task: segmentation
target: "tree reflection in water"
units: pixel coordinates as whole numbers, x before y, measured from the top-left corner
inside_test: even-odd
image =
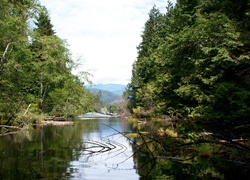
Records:
[[[194,123],[188,124],[179,124],[178,129],[173,129],[172,126],[163,126],[162,123],[156,122],[149,122],[151,123],[146,123],[134,125],[139,132],[127,135],[133,142],[133,149],[135,153],[135,157],[137,160],[137,167],[139,175],[144,179],[223,179],[246,179],[250,174],[250,163],[249,165],[250,154],[249,143],[239,140],[223,140],[218,138],[218,134],[204,132],[204,128]]]
[[[105,118],[103,119],[96,119],[75,121],[75,125],[58,127],[53,126],[39,127],[32,131],[20,134],[2,137],[0,139],[0,162],[0,179],[101,179],[115,179],[119,176],[122,179],[138,179],[139,177],[134,168],[134,163],[132,158],[132,148],[126,138],[112,129],[102,124],[106,124],[120,131],[127,131],[128,125],[123,125],[120,119],[110,118]]]
[[[173,126],[164,126],[159,122],[148,124],[144,123],[138,126],[138,124],[127,124],[119,119],[94,119],[77,121],[74,126],[55,127],[51,126],[41,127],[30,132],[26,132],[16,135],[11,135],[0,138],[0,179],[101,179],[128,179],[216,179],[245,179],[249,174],[249,149],[248,142],[236,141],[229,141],[229,139],[221,139],[211,130],[212,134],[206,133],[202,127],[192,123],[188,124],[178,125],[178,130],[171,127]]]

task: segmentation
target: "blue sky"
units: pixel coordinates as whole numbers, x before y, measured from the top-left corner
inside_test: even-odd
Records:
[[[110,83],[125,84],[129,83],[131,77],[132,65],[137,56],[136,46],[138,46],[141,41],[141,37],[144,25],[148,18],[148,14],[154,3],[163,13],[167,4],[167,0],[85,0],[40,0],[41,4],[46,6],[50,14],[51,21],[58,36],[63,39],[67,40],[71,52],[75,60],[80,60],[82,65],[73,73],[77,74],[80,71],[87,71],[92,74],[91,80],[96,84],[101,83],[106,84]],[[171,1],[175,3],[177,1],[173,0]]]

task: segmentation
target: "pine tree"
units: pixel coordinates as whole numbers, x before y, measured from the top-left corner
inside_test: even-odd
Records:
[[[55,31],[53,29],[53,24],[52,26],[48,11],[44,6],[40,9],[40,11],[37,17],[36,16],[36,20],[35,25],[38,27],[34,30],[37,30],[40,34],[42,36],[51,36],[55,35]]]
[[[141,106],[145,108],[151,104],[155,110],[163,114],[168,114],[168,107],[174,108],[185,117],[200,119],[210,119],[217,120],[223,118],[229,121],[237,119],[246,119],[248,110],[248,96],[246,92],[249,87],[249,26],[246,21],[249,17],[249,4],[244,1],[240,1],[237,5],[228,0],[218,1],[180,0],[172,10],[170,7],[170,12],[163,16],[159,15],[155,7],[149,12],[150,17],[146,24],[142,37],[142,41],[138,49],[138,57],[133,66],[131,83],[129,85],[130,97],[133,101],[132,107]],[[234,91],[238,92],[232,95],[235,100],[229,99],[223,91],[223,87],[225,92]],[[234,104],[237,110],[233,112]],[[221,97],[227,101],[221,101]]]

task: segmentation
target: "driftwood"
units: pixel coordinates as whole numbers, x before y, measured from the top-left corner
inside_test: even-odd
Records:
[[[198,140],[194,142],[185,143],[177,146],[180,147],[193,145],[209,143],[212,144],[216,144],[221,145],[227,147],[235,148],[240,150],[244,150],[249,152],[250,150],[250,148],[247,146],[243,144],[240,143],[245,141],[237,139],[235,139],[230,141],[224,140],[216,140],[200,139],[202,140]]]
[[[186,160],[186,159],[178,157],[164,156],[156,156],[158,155],[154,156],[156,155],[152,156],[142,154],[144,155],[141,156],[146,156],[152,158],[152,159],[155,158],[169,160],[181,162]]]
[[[45,121],[65,121],[67,120],[63,117],[51,116],[47,116],[46,118],[45,116]]]
[[[113,150],[118,147],[122,148],[120,149],[124,148],[124,146],[118,143],[109,141],[105,142],[92,141],[88,141],[83,143],[85,144],[82,146],[80,146],[81,152],[82,150],[82,155],[86,155],[99,154],[109,152]],[[38,152],[41,153],[47,153],[53,151],[55,151],[65,149],[69,149],[78,148],[80,147],[70,146],[66,146],[64,147],[52,148],[44,149]]]
[[[2,136],[5,136],[13,134],[17,134],[19,132],[17,131],[13,132],[10,132],[2,134],[0,134],[0,138]]]
[[[3,132],[0,133],[0,136],[4,136],[12,134],[15,134],[19,132],[22,128],[17,126],[12,126],[4,125],[0,125],[0,128],[3,128]],[[13,131],[13,132],[8,129],[17,129]]]
[[[46,120],[48,121],[42,121],[35,125],[39,125],[37,126],[42,125],[52,125],[59,126],[68,125],[72,125],[75,123],[72,121],[52,121]]]
[[[250,126],[250,124],[246,124],[248,125],[243,125],[235,127],[234,129],[249,128]]]
[[[0,128],[7,128],[18,129],[22,129],[20,127],[16,126],[12,126],[4,125],[0,125]]]
[[[30,109],[31,104],[30,103],[26,110],[24,114],[22,115],[24,116],[28,113],[29,107]]]

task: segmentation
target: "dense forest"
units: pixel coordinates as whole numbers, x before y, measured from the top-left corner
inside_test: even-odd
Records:
[[[216,123],[228,123],[233,125],[248,124],[250,115],[250,25],[250,4],[248,0],[239,0],[235,1],[229,0],[179,0],[175,7],[170,2],[167,7],[167,11],[164,15],[154,6],[150,12],[149,17],[142,35],[142,41],[138,47],[138,56],[133,65],[132,76],[131,82],[128,86],[128,96],[130,99],[130,110],[136,112],[138,116],[157,116],[173,114],[179,118],[185,118]]]
[[[138,56],[133,65],[131,80],[124,95],[129,110],[136,119],[132,127],[137,129],[136,133],[122,133],[128,138],[132,145],[139,176],[154,177],[173,179],[246,179],[250,172],[250,70],[250,0],[178,0],[174,6],[169,0],[164,14],[154,5],[149,14],[149,18],[145,24],[141,43],[137,46]],[[85,79],[72,74],[72,70],[78,66],[72,57],[66,41],[57,36],[50,19],[48,10],[40,4],[39,0],[0,0],[0,25],[0,115],[1,133],[7,132],[6,127],[12,125],[19,127],[30,124],[47,116],[56,116],[71,117],[86,112],[98,110],[99,97],[90,93],[84,86]],[[87,75],[87,71],[79,74]]]
[[[97,97],[89,93],[83,86],[84,79],[72,74],[72,69],[77,68],[77,63],[73,61],[72,57],[68,48],[66,41],[57,36],[52,24],[46,7],[42,6],[38,0],[0,0],[1,9],[0,14],[0,124],[22,124],[25,122],[32,122],[38,115],[49,115],[69,117],[90,111],[94,111],[95,104],[99,101]]]
[[[250,126],[250,0],[178,0],[174,6],[169,1],[164,14],[154,5],[149,14],[149,18],[145,24],[141,42],[137,48],[138,56],[133,65],[131,82],[128,86],[126,94],[130,101],[128,106],[134,117],[138,118],[143,122],[149,122],[139,126],[139,135],[141,139],[137,148],[149,155],[149,159],[145,160],[145,155],[141,157],[141,167],[148,166],[148,162],[158,162],[163,159],[162,163],[151,168],[152,173],[169,174],[173,173],[173,169],[178,169],[174,175],[180,179],[209,179],[213,178],[222,179],[246,178],[250,170],[249,158],[250,154],[249,138]],[[184,162],[183,166],[165,161],[171,160]],[[193,167],[187,165],[191,162],[195,163]],[[151,134],[145,136],[145,131]],[[149,170],[143,173],[149,175]],[[194,170],[194,166],[199,169]]]

